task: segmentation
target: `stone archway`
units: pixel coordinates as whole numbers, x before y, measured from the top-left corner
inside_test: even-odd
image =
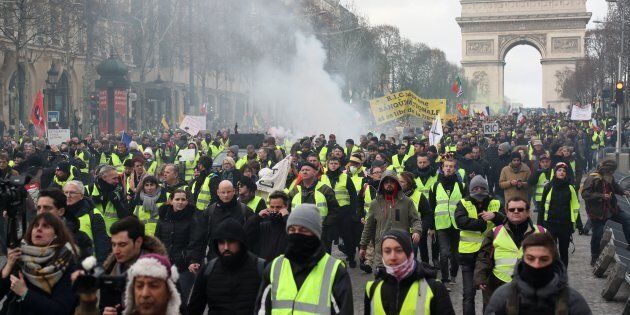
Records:
[[[504,76],[505,56],[513,47],[524,44],[532,46],[539,51],[541,56],[543,89],[541,104],[561,111],[566,111],[570,101],[562,97],[557,77],[567,70],[574,70],[577,60],[584,57],[584,36],[591,13],[586,11],[585,0],[461,0],[462,14],[457,19],[462,35],[462,65],[465,77],[474,84],[477,90],[475,102],[489,105],[496,110],[503,106],[504,92]]]

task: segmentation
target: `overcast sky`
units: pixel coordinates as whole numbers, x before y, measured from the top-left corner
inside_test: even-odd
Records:
[[[458,0],[341,0],[341,4],[349,4],[355,7],[359,14],[366,16],[373,25],[384,24],[389,24],[397,26],[403,36],[415,42],[422,42],[444,51],[450,61],[458,64],[461,60],[461,41],[460,28],[454,19],[461,14],[461,7]],[[505,94],[513,101],[523,103],[527,106],[539,106],[542,98],[542,72],[540,62],[540,54],[534,48],[525,45],[516,47],[510,51],[506,57],[505,78]],[[606,13],[607,5],[605,0],[587,0],[587,9],[594,14],[592,20],[601,20]]]

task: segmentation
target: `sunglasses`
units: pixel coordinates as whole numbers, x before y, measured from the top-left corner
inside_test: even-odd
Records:
[[[527,210],[524,208],[508,208],[507,211],[510,212],[516,212],[521,213],[519,212],[524,212]]]

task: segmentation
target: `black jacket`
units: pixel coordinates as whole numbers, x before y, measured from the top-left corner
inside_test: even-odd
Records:
[[[484,314],[491,315],[503,315],[508,313],[507,308],[508,300],[518,301],[517,309],[520,315],[554,314],[558,300],[563,290],[568,290],[568,298],[565,303],[568,308],[568,314],[575,315],[590,315],[592,313],[588,305],[580,293],[568,286],[568,280],[566,269],[557,259],[554,263],[554,278],[546,285],[538,290],[531,287],[521,276],[524,262],[519,262],[516,267],[516,271],[511,282],[498,288],[493,294],[487,306]]]
[[[460,201],[457,205],[455,212],[455,220],[459,229],[464,230],[480,232],[486,231],[487,226],[487,222],[480,217],[474,218],[470,218],[466,209]],[[482,203],[477,202],[476,200],[470,197],[466,197],[464,200],[470,201],[477,208],[477,214],[487,211],[490,201],[495,199],[491,197],[486,198]],[[502,211],[503,207],[499,206],[500,211],[496,212],[493,220],[492,218],[492,223],[497,226],[503,223],[506,217]],[[459,253],[460,256],[463,263],[468,263],[475,264],[476,253]]]
[[[551,198],[547,220],[544,220],[544,212],[541,212],[538,217],[538,224],[545,226],[549,223],[562,224],[571,224],[571,204],[570,206],[571,197],[570,186],[568,180],[560,181],[556,178],[546,185],[543,191],[541,202],[544,205],[547,199]],[[549,193],[551,190],[551,196]]]
[[[366,292],[364,300],[364,314],[368,315],[371,314],[371,300],[374,295],[375,286],[382,281],[381,292],[381,302],[386,314],[400,314],[401,309],[410,287],[414,282],[424,278],[427,282],[430,288],[433,293],[433,297],[430,304],[431,314],[436,315],[455,315],[449,294],[444,284],[435,280],[435,271],[425,267],[419,263],[417,263],[415,272],[399,282],[392,276],[386,273],[384,268],[379,268],[376,280],[372,285],[371,292]]]
[[[258,215],[253,215],[248,220],[244,227],[247,235],[248,243],[253,252],[262,258],[269,262],[279,255],[284,253],[287,245],[287,240],[286,223],[289,216],[267,217],[263,218]]]
[[[11,282],[9,277],[0,279],[0,297],[7,297],[3,304],[0,314],[5,315],[32,315],[47,314],[72,315],[79,301],[78,298],[72,287],[70,276],[76,269],[76,264],[71,261],[61,278],[55,285],[50,294],[35,286],[25,279],[26,284],[28,291],[24,300],[18,303],[19,297],[14,293],[10,289]]]
[[[103,263],[111,251],[111,246],[110,239],[107,233],[106,227],[103,216],[94,213],[94,205],[90,199],[83,199],[75,204],[67,207],[67,211],[73,214],[77,219],[84,215],[88,215],[90,219],[92,236],[92,240],[94,247],[94,253],[99,264]]]
[[[339,314],[349,315],[353,315],[353,294],[350,276],[343,264],[340,264],[334,277],[332,288],[332,294],[339,308]],[[290,260],[294,280],[298,290],[299,290],[309,274],[325,253],[323,244],[307,263],[303,264],[298,264]],[[266,314],[271,314],[271,304],[270,279],[271,263],[269,263],[263,273],[263,281],[260,288],[256,302],[255,310],[256,314],[263,307]],[[330,314],[336,314],[333,308]],[[263,296],[267,297],[263,301]]]
[[[188,270],[187,248],[191,238],[191,233],[195,228],[197,221],[196,212],[199,212],[194,206],[190,204],[182,210],[175,212],[172,205],[165,204],[158,209],[159,217],[154,236],[160,240],[166,248],[171,263],[177,266],[179,273],[184,272]]]
[[[219,199],[217,203],[209,205],[205,211],[198,213],[197,224],[192,232],[191,239],[188,246],[188,251],[189,263],[202,263],[205,255],[209,259],[214,258],[216,254],[213,249],[210,242],[220,223],[228,218],[232,218],[244,225],[247,220],[250,216],[254,215],[253,211],[244,204],[240,203],[235,196],[230,202],[224,203]]]

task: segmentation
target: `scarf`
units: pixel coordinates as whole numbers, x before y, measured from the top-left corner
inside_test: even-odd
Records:
[[[75,255],[74,250],[69,242],[60,248],[59,245],[53,245],[42,247],[27,244],[23,241],[20,247],[22,252],[20,259],[22,263],[22,273],[31,284],[41,289],[49,294],[51,294],[54,287],[61,278]]]
[[[148,195],[143,192],[145,191],[140,191],[140,197],[142,201],[144,210],[146,212],[150,212],[152,219],[157,213],[157,207],[156,203],[159,198],[161,194],[161,188],[158,187],[154,195]]]
[[[384,259],[382,260],[386,270],[386,273],[394,277],[399,282],[409,276],[415,269],[416,265],[415,257],[412,251],[406,261],[396,266],[388,266]]]

